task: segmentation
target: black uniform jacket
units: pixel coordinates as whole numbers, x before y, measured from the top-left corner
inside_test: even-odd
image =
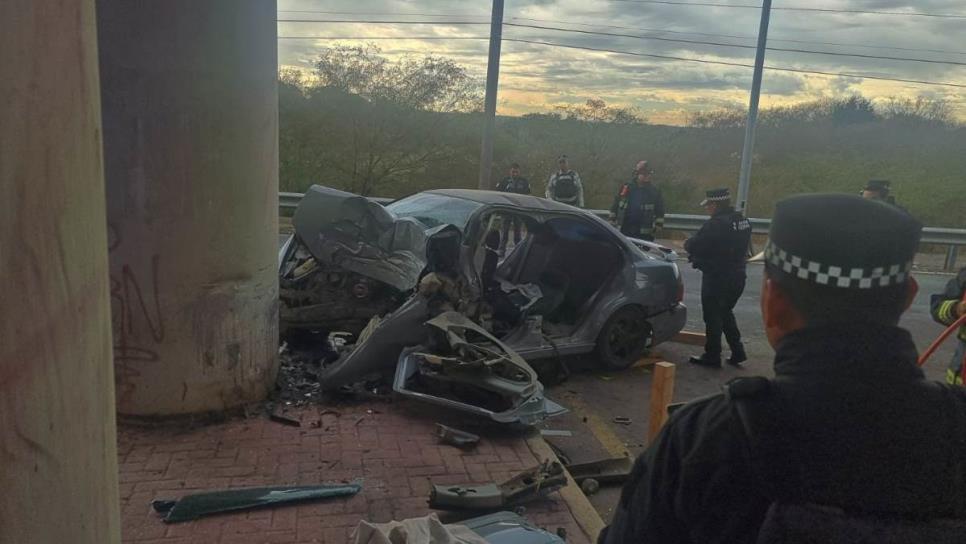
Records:
[[[685,248],[694,267],[705,273],[713,274],[744,273],[745,265],[752,232],[750,224],[742,214],[729,207],[717,211],[701,228],[695,235],[686,241]]]
[[[692,402],[674,413],[651,447],[638,459],[611,525],[600,535],[599,543],[754,543],[771,500],[831,505],[854,511],[948,518],[956,516],[956,483],[962,491],[966,445],[956,439],[966,420],[966,391],[927,381],[916,364],[916,349],[907,330],[869,325],[807,328],[787,335],[779,344],[775,362],[775,377],[758,400],[781,419],[781,432],[767,440],[775,446],[772,458],[750,462],[746,438],[729,402],[723,394]],[[758,466],[772,466],[780,473],[772,478],[762,475]]]

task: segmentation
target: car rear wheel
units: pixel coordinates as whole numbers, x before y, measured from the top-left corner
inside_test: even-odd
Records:
[[[597,354],[603,366],[611,370],[623,370],[635,363],[646,350],[651,336],[651,328],[646,319],[646,315],[641,308],[634,306],[629,306],[620,309],[611,316],[602,329],[597,342]]]

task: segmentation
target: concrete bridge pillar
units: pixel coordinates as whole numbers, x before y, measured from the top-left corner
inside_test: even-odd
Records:
[[[97,0],[97,15],[102,101],[114,351],[118,412],[128,416],[161,416],[221,410],[264,398],[273,382],[277,367],[277,57],[276,4],[275,0]]]
[[[4,0],[0,2],[0,543],[23,544],[75,543],[80,544],[114,544],[120,541],[107,249],[94,0],[55,3],[30,0]]]

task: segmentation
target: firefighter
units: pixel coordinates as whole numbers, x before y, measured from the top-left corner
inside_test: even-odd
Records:
[[[685,248],[694,267],[702,271],[701,305],[706,328],[705,352],[700,356],[689,358],[691,363],[720,369],[722,350],[721,337],[723,332],[732,353],[727,361],[730,365],[738,366],[747,359],[733,310],[744,291],[746,280],[746,264],[751,234],[750,222],[731,206],[730,191],[726,188],[707,190],[706,198],[701,204],[711,217],[693,237],[685,241]]]
[[[909,332],[897,326],[919,289],[910,273],[920,238],[921,224],[906,213],[850,195],[800,195],[777,203],[765,258],[761,305],[765,337],[775,349],[774,378],[739,378],[728,383],[724,393],[699,399],[676,410],[645,453],[636,461],[610,526],[601,533],[600,543],[739,544],[790,542],[963,542],[966,531],[966,389],[928,381],[918,366],[916,347]]]
[[[611,208],[611,220],[620,231],[628,236],[653,242],[663,227],[664,219],[664,203],[660,190],[652,183],[651,179],[653,172],[650,168],[647,161],[639,161],[637,165],[632,178],[629,182],[622,184]]]
[[[960,317],[966,314],[966,301],[964,297],[966,293],[966,267],[960,271],[956,277],[949,280],[943,293],[933,295],[931,301],[931,315],[937,322],[947,326],[951,325]],[[963,366],[966,355],[966,325],[957,330],[959,340],[956,352],[946,374],[947,382],[951,384],[963,385]]]
[[[568,159],[566,155],[561,155],[558,159],[558,171],[551,175],[548,181],[545,194],[546,198],[559,202],[582,208],[584,207],[584,190],[579,175],[574,170],[570,169]]]

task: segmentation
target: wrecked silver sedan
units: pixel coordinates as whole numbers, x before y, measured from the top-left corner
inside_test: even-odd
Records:
[[[413,290],[427,265],[427,238],[448,225],[455,227],[457,242],[439,245],[437,260],[452,260],[454,280],[461,292],[457,301],[467,315],[528,360],[596,352],[602,365],[615,370],[631,365],[647,347],[668,340],[683,328],[686,318],[681,277],[672,251],[655,244],[627,239],[606,222],[586,211],[533,196],[470,190],[435,190],[415,194],[383,207],[362,197],[314,185],[299,205],[294,219],[296,234],[284,245],[280,260],[283,328],[309,328],[359,333],[371,317],[396,309]]]
[[[687,311],[681,303],[683,288],[673,252],[652,243],[628,240],[603,220],[585,211],[531,196],[468,190],[425,191],[382,207],[361,197],[314,185],[306,195],[295,216],[296,233],[280,253],[283,329],[314,328],[327,332],[348,331],[358,335],[353,347],[318,374],[323,388],[329,390],[395,372],[394,390],[400,394],[482,415],[494,420],[531,424],[561,409],[543,397],[543,389],[526,360],[596,352],[598,362],[608,369],[627,368],[649,347],[672,338],[684,325]]]

